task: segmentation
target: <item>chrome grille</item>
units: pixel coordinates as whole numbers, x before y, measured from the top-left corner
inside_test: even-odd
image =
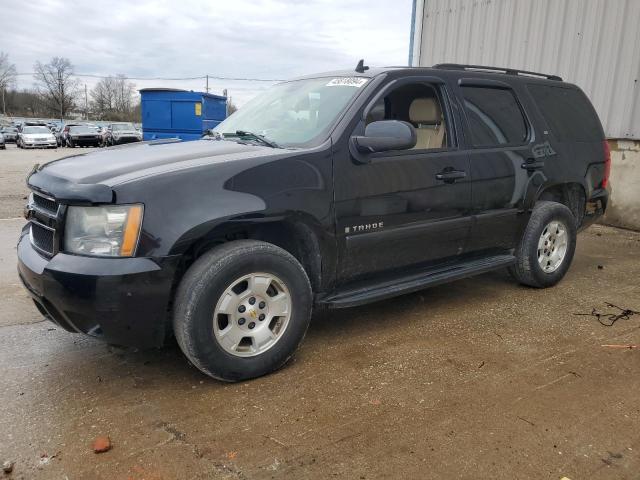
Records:
[[[55,246],[55,230],[31,220],[30,233],[30,237],[32,245],[44,253],[49,255],[53,255]]]
[[[30,223],[30,240],[33,247],[43,254],[50,257],[56,254],[59,249],[60,234],[59,230],[62,226],[61,218],[64,212],[59,203],[53,198],[34,191],[26,210],[25,214]]]
[[[33,196],[33,202],[36,207],[37,208],[55,215],[58,209],[58,205],[56,201],[50,198],[34,193]]]

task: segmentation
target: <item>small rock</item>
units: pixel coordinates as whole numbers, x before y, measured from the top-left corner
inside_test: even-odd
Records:
[[[604,266],[603,265],[599,265],[596,267],[600,270],[604,269]]]
[[[5,461],[3,464],[3,470],[5,474],[10,474],[13,470],[14,466],[14,462],[12,461]]]
[[[102,436],[96,438],[93,443],[93,449],[94,453],[101,453],[106,452],[110,450],[112,445],[109,436]]]

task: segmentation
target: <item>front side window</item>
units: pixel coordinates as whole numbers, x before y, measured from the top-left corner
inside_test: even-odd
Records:
[[[473,86],[462,86],[463,100],[469,123],[472,146],[483,147],[511,144],[521,144],[526,141],[528,134],[527,122],[513,92],[508,89]]]
[[[338,116],[366,83],[369,79],[361,77],[325,77],[287,82],[275,85],[248,103],[217,126],[214,131],[224,135],[235,135],[239,132],[249,132],[261,136],[282,147],[293,147],[309,143],[317,139],[324,130],[336,120]]]
[[[398,120],[410,123],[416,130],[417,141],[414,150],[426,150],[447,148],[448,144],[447,128],[439,92],[433,85],[422,83],[411,83],[395,88],[384,97],[376,102],[369,110],[366,120],[366,124],[380,120]]]

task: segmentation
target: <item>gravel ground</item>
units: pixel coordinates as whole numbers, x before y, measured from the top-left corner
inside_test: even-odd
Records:
[[[13,144],[7,144],[6,150],[0,150],[0,219],[21,217],[29,190],[26,186],[26,177],[35,164],[42,164],[70,155],[73,151],[67,148],[23,150],[18,148]]]
[[[224,384],[209,379],[190,366],[175,346],[144,352],[111,347],[80,335],[67,333],[40,318],[21,286],[15,272],[15,241],[24,220],[0,220],[0,400],[0,461],[15,461],[12,479],[307,479],[562,479],[639,479],[640,465],[640,348],[610,348],[605,345],[640,345],[640,315],[629,315],[606,327],[591,312],[620,314],[616,306],[640,312],[640,234],[597,225],[580,234],[575,260],[564,281],[552,289],[540,290],[517,286],[505,272],[496,272],[363,307],[325,313],[315,317],[306,339],[292,363],[270,376],[239,384]],[[37,156],[57,152],[7,152],[17,159],[10,165],[21,180]],[[95,455],[91,443],[99,436],[110,436],[112,450]],[[3,185],[15,185],[4,171]],[[22,183],[13,196],[21,196]],[[613,317],[600,317],[605,324]]]

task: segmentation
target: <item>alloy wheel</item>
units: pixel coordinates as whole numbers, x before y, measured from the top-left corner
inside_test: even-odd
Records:
[[[261,354],[273,347],[282,336],[289,323],[292,311],[292,303],[289,291],[284,283],[276,275],[265,273],[253,273],[237,279],[230,284],[219,299],[215,308],[213,318],[213,330],[215,339],[226,352],[236,356],[249,357]]]

